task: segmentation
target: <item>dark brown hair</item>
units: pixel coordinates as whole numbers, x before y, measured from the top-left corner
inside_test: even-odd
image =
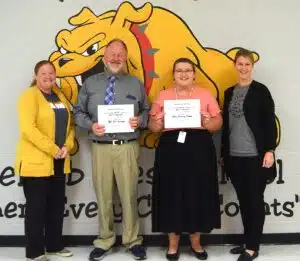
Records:
[[[176,66],[178,63],[187,63],[191,65],[194,73],[195,73],[195,66],[194,64],[190,59],[186,58],[179,58],[174,62],[173,67],[173,74],[174,74]]]
[[[117,42],[121,44],[126,51],[127,53],[128,51],[128,50],[127,46],[124,41],[118,38],[115,38],[113,39],[107,44],[106,49],[108,47],[113,43]]]
[[[40,61],[35,65],[34,70],[35,75],[37,75],[39,71],[40,68],[44,65],[48,64],[52,66],[55,71],[56,71],[55,67],[50,61],[46,60],[42,60]],[[36,83],[36,79],[35,79],[32,81],[30,86],[32,86],[36,85],[37,81]]]
[[[235,65],[239,57],[245,57],[249,59],[251,62],[253,66],[254,62],[254,58],[253,53],[249,50],[243,48],[239,50],[236,54],[234,60]]]

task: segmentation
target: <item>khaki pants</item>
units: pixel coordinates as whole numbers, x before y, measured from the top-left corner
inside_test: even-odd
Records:
[[[139,230],[139,221],[137,205],[138,169],[139,147],[138,142],[133,141],[128,143],[120,145],[102,144],[92,143],[92,161],[93,181],[98,204],[99,230],[99,238],[94,241],[94,247],[101,248],[107,250],[113,246],[116,239],[116,235],[114,231],[113,202],[114,176],[115,178],[122,206],[123,216],[123,222],[122,227],[123,229],[122,244],[129,248],[137,244],[142,244],[142,238],[138,236]]]

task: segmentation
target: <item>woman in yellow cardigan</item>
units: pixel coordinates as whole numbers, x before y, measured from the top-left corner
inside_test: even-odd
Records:
[[[70,166],[70,157],[69,152],[72,148],[74,144],[74,131],[69,104],[67,100],[55,83],[56,77],[55,67],[48,61],[44,60],[37,63],[35,67],[35,79],[31,87],[26,90],[20,97],[18,104],[18,114],[20,133],[20,139],[18,144],[15,171],[22,177],[23,183],[23,188],[26,200],[25,228],[26,246],[26,260],[44,261],[48,260],[45,254],[45,249],[48,254],[53,254],[61,256],[72,256],[71,252],[64,248],[62,240],[62,232],[64,211],[65,189],[65,174],[71,173]]]

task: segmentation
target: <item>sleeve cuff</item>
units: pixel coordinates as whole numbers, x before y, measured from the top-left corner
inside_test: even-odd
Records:
[[[55,155],[59,152],[60,148],[56,145],[55,144],[51,150],[51,154],[53,157],[53,159]]]

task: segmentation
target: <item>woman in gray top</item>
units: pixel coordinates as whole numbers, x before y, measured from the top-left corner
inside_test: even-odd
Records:
[[[274,152],[276,145],[276,138],[277,134],[273,100],[268,88],[264,85],[252,79],[252,72],[254,61],[252,53],[242,48],[236,55],[235,60],[235,67],[237,71],[239,79],[237,84],[229,89],[225,92],[223,121],[222,146],[222,156],[224,160],[224,165],[225,171],[230,178],[236,192],[239,201],[244,231],[244,239],[245,247],[238,247],[231,250],[232,254],[240,254],[238,261],[250,261],[254,259],[258,256],[259,246],[262,234],[265,217],[264,202],[264,193],[267,183],[273,181],[276,175],[276,170]]]

